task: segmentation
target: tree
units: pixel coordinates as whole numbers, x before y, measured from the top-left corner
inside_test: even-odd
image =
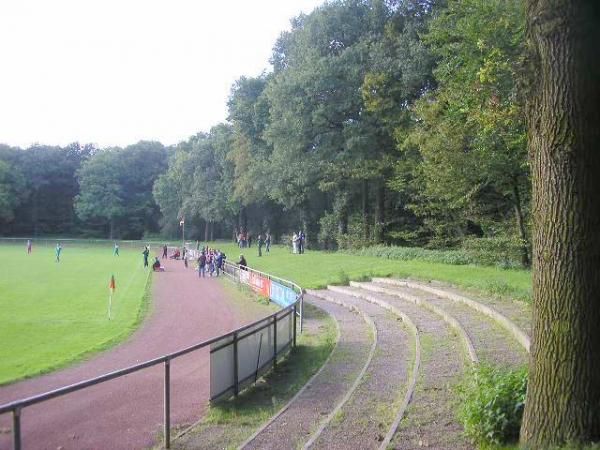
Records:
[[[124,149],[115,148],[95,153],[82,167],[78,174],[81,191],[76,198],[76,210],[79,217],[85,221],[97,223],[102,231],[107,227],[109,237],[140,238],[146,231],[158,231],[159,210],[152,195],[152,188],[158,176],[167,169],[167,157],[163,145],[157,142],[141,141]]]
[[[528,388],[521,437],[523,443],[533,448],[548,448],[570,442],[583,443],[600,440],[600,186],[600,126],[600,4],[595,0],[527,0],[528,39],[531,55],[530,103],[528,107],[529,143],[533,176],[533,330]]]

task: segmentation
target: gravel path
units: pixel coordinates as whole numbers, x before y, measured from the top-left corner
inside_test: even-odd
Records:
[[[360,315],[341,306],[306,295],[305,300],[326,311],[337,320],[340,330],[340,339],[330,358],[328,363],[312,382],[295,400],[289,407],[263,430],[244,448],[269,449],[295,449],[307,441],[311,434],[335,407],[352,385],[368,357],[372,340],[368,326]]]
[[[483,314],[478,312],[466,305],[416,289],[386,284],[373,283],[385,288],[421,298],[449,313],[458,320],[469,335],[481,362],[501,367],[510,368],[519,367],[527,361],[527,354],[523,347],[505,329]]]
[[[182,262],[168,260],[166,264],[166,272],[154,274],[152,307],[142,326],[125,343],[66,369],[0,388],[0,404],[90,378],[135,364],[193,344],[233,329],[248,321],[248,312],[239,315],[236,308],[225,296],[221,284],[213,279],[199,280],[191,269],[185,269]],[[163,367],[157,366],[59,398],[26,408],[22,412],[23,449],[132,449],[151,445],[162,423]],[[171,419],[174,425],[189,423],[198,419],[204,410],[209,394],[208,390],[209,370],[207,351],[199,351],[175,360],[171,363]],[[12,448],[11,415],[3,415],[0,419],[0,449]],[[258,308],[254,313],[257,318],[265,313]]]
[[[361,310],[373,320],[377,329],[377,344],[375,353],[363,381],[348,401],[338,412],[331,423],[327,426],[311,448],[326,449],[375,449],[379,447],[395,418],[397,410],[403,401],[408,378],[408,371],[414,351],[411,347],[411,337],[401,320],[381,307],[354,297],[330,291],[318,291],[317,295],[331,297]]]
[[[455,417],[456,402],[452,388],[463,374],[466,368],[466,355],[461,342],[442,318],[412,303],[393,296],[366,291],[353,287],[348,287],[347,291],[359,296],[364,294],[374,296],[406,313],[415,323],[419,331],[422,347],[420,375],[414,395],[403,420],[394,438],[390,447],[397,449],[433,448],[440,449],[468,449],[473,448],[462,434],[462,428]]]

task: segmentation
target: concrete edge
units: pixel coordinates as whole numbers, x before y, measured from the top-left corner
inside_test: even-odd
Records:
[[[338,345],[341,336],[341,332],[338,320],[336,318],[320,308],[319,308],[333,318],[336,326],[336,342],[330,354],[316,373],[311,376],[311,377],[293,397],[273,416],[266,422],[245,441],[236,448],[240,450],[244,448],[249,444],[272,423],[286,411],[297,399],[305,390],[311,386],[313,382],[329,363]],[[314,306],[318,308],[315,304]]]
[[[465,329],[459,321],[453,316],[447,312],[426,300],[421,298],[385,288],[368,284],[366,283],[350,282],[350,286],[384,294],[398,297],[429,310],[440,317],[453,328],[457,331],[465,347],[469,359],[472,364],[478,364],[479,362],[474,346],[470,337]]]
[[[401,286],[422,290],[453,301],[462,303],[487,316],[491,319],[507,330],[528,353],[530,352],[531,341],[529,336],[517,325],[507,317],[492,307],[481,303],[470,298],[420,283],[407,280],[398,280],[390,278],[373,278],[372,281],[377,282]]]
[[[404,399],[388,432],[380,445],[379,450],[385,450],[393,438],[396,433],[401,421],[404,417],[407,408],[413,397],[420,370],[421,358],[421,346],[419,332],[417,327],[407,314],[394,306],[375,297],[368,294],[360,294],[339,286],[328,286],[328,289],[337,292],[356,297],[377,305],[391,312],[395,315],[401,318],[404,323],[410,328],[413,334],[415,342],[415,355],[412,373],[411,372]]]
[[[378,331],[372,319],[362,311],[346,303],[333,298],[320,292],[311,290],[306,290],[308,294],[329,302],[337,304],[350,310],[358,312],[366,323],[370,325],[374,335],[373,342],[366,361],[364,365],[351,387],[346,393],[342,399],[330,413],[321,423],[318,429],[314,432],[309,440],[304,444],[303,449],[308,449],[314,444],[324,430],[330,423],[340,409],[344,406],[361,383],[367,370],[370,365],[376,349],[378,341]]]

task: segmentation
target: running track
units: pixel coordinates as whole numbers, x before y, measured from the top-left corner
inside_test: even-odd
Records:
[[[184,269],[182,261],[167,261],[166,272],[154,274],[153,293],[153,304],[142,326],[125,342],[116,347],[69,368],[0,388],[0,403],[47,391],[160,356],[234,329],[247,321],[225,297],[221,286],[216,280],[208,278],[199,281],[192,269]],[[132,449],[153,445],[161,429],[163,409],[163,365],[158,365],[139,372],[36,405],[25,408],[22,413],[23,450],[40,449]],[[208,350],[201,350],[173,360],[171,364],[171,424],[189,424],[199,419],[205,409],[209,395]],[[11,415],[6,414],[0,417],[0,450],[12,448]]]

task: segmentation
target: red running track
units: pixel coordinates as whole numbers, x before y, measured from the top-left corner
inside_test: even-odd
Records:
[[[153,303],[143,325],[125,342],[114,348],[66,369],[6,386],[0,388],[0,404],[80,381],[157,357],[229,331],[247,322],[226,297],[219,282],[209,278],[199,280],[192,269],[185,269],[181,261],[167,261],[166,272],[154,274],[153,289]],[[163,419],[163,364],[24,409],[21,420],[23,449],[131,449],[149,446],[158,441]],[[209,366],[208,349],[203,349],[176,359],[171,364],[171,424],[185,425],[196,421],[203,415],[209,396]],[[12,448],[11,415],[6,413],[0,419],[0,450]]]

